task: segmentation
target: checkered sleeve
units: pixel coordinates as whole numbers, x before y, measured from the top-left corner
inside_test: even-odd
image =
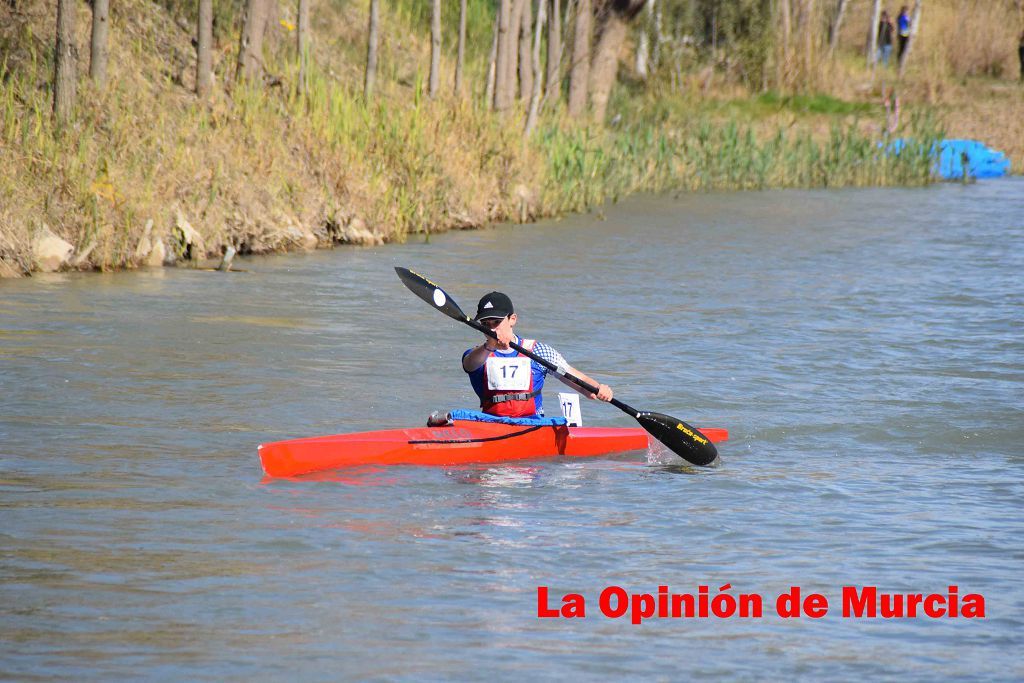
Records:
[[[568,364],[562,355],[556,350],[547,344],[537,341],[533,350],[538,356],[562,369],[568,367]]]

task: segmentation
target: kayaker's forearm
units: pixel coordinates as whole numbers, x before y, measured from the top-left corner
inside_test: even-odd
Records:
[[[493,349],[488,347],[488,344],[493,344],[493,342],[489,341],[476,347],[463,357],[463,367],[466,372],[472,372],[478,369],[485,363],[488,356]]]
[[[556,375],[562,382],[579,393],[589,398],[593,399],[598,398],[602,400],[610,400],[613,393],[609,386],[602,384],[585,374],[569,366],[565,370],[570,374],[582,381],[598,388],[599,393],[595,394],[579,385],[575,382],[561,375]]]
[[[592,393],[575,382],[561,375],[556,375],[564,384],[581,394],[588,397],[592,397]],[[570,367],[567,372],[584,382],[597,386],[597,383],[593,381],[590,377],[573,369]]]

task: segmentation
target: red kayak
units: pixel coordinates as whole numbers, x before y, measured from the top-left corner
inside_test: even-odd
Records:
[[[540,425],[508,424],[455,419],[450,425],[377,431],[306,438],[262,444],[258,451],[264,471],[271,477],[286,477],[348,466],[402,464],[435,466],[495,462],[559,456],[584,457],[647,449],[652,438],[643,428],[575,427],[548,424]],[[701,432],[714,443],[728,440],[727,429],[702,429]]]

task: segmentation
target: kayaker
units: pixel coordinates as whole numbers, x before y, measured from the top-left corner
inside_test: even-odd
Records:
[[[510,298],[501,292],[491,292],[480,298],[475,319],[495,332],[497,340],[487,336],[483,343],[464,352],[462,360],[463,368],[468,375],[473,388],[480,399],[482,411],[496,416],[515,417],[543,416],[543,401],[542,390],[548,369],[510,347],[510,342],[514,342],[588,383],[598,387],[598,394],[592,394],[561,376],[555,375],[565,384],[587,397],[607,401],[612,400],[613,392],[609,385],[599,383],[569,365],[558,351],[541,342],[521,338],[512,331],[518,320]]]

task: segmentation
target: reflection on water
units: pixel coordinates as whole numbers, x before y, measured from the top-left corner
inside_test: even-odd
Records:
[[[421,244],[248,259],[245,277],[172,269],[130,273],[62,274],[0,283],[0,602],[0,677],[15,679],[386,679],[517,678],[542,668],[553,677],[882,678],[1018,678],[1024,594],[1019,584],[1024,492],[1024,336],[1024,190],[1014,181],[913,190],[754,193],[634,199],[608,209],[602,222],[585,215],[547,224],[443,235]],[[262,478],[255,444],[284,438],[411,426],[436,409],[476,405],[457,359],[477,336],[418,301],[394,278],[393,265],[411,266],[439,281],[465,308],[483,292],[501,288],[515,299],[521,334],[543,339],[631,404],[731,430],[718,469],[688,468],[662,447],[597,459],[563,459],[458,467],[364,467],[279,479]],[[843,585],[875,585],[893,592],[981,591],[990,605],[986,620],[847,620],[831,612],[823,621],[650,620],[640,627],[591,614],[578,621],[536,619],[536,586],[595,597],[608,584],[639,592],[730,583],[739,591],[776,594],[795,584],[835,597]],[[608,405],[584,402],[587,424],[633,426],[632,420]]]
[[[513,488],[521,486],[529,486],[537,484],[543,470],[539,467],[510,465],[469,465],[457,468],[446,469],[444,474],[459,483],[475,485],[487,488]]]

